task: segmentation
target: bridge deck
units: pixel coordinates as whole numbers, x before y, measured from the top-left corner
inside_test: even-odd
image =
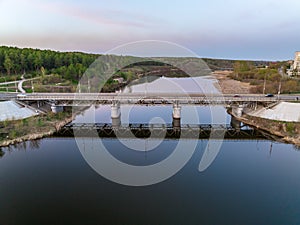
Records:
[[[227,104],[233,102],[241,103],[246,102],[275,102],[279,99],[275,97],[266,97],[262,95],[257,95],[251,94],[240,96],[233,95],[211,94],[195,94],[191,93],[187,94],[183,93],[141,93],[120,94],[116,93],[33,93],[31,94],[22,94],[17,96],[18,100],[29,101],[52,101],[60,105],[66,105],[70,106],[75,105],[89,104],[94,103],[109,104],[115,101],[117,101],[123,104],[171,104],[175,102],[182,104]]]

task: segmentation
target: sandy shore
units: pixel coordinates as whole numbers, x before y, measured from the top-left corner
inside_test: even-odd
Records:
[[[249,94],[250,92],[251,85],[248,83],[246,83],[231,79],[228,75],[233,72],[229,71],[216,71],[212,73],[212,76],[216,78],[218,81],[220,87],[223,94]]]

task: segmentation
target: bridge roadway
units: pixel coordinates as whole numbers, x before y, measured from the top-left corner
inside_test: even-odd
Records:
[[[176,127],[171,124],[120,124],[118,127],[108,123],[70,123],[63,127],[55,136],[66,136],[68,137],[76,135],[76,137],[109,137],[128,138],[132,137],[145,138],[166,138],[193,138],[200,139],[204,138],[221,139],[264,139],[268,138],[265,134],[260,131],[246,127],[239,127],[235,128],[229,125],[219,125],[203,124],[199,125],[191,124],[181,124],[180,127]]]
[[[277,100],[290,101],[294,101],[300,99],[300,96],[296,95],[283,95],[271,97],[267,97],[261,94],[243,94],[239,95],[221,94],[192,94],[178,93],[180,94],[172,93],[34,93],[30,94],[18,94],[13,97],[23,101],[50,101],[54,102],[59,105],[74,105],[73,101],[76,101],[76,104],[82,104],[94,102],[101,104],[110,104],[113,102],[118,102],[122,104],[171,104],[175,102],[179,104],[226,104],[233,102],[237,103],[258,102],[265,102],[269,103],[279,101]]]
[[[118,102],[122,104],[170,104],[174,103],[183,104],[229,104],[233,102],[236,103],[263,102],[270,103],[280,101],[300,101],[300,95],[283,95],[271,97],[266,97],[261,94],[242,94],[238,95],[228,94],[204,94],[166,93],[30,93],[23,94],[13,93],[0,93],[0,100],[6,100],[17,99],[21,101],[46,101],[55,103],[57,105],[68,106],[81,105],[94,103],[101,104],[110,104],[114,102]]]

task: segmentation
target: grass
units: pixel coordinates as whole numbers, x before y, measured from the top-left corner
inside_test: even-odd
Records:
[[[286,131],[291,134],[294,134],[295,132],[295,124],[290,122],[286,123]]]
[[[6,121],[0,122],[0,141],[9,140],[10,140],[26,135],[36,133],[40,133],[47,132],[53,129],[55,129],[55,125],[59,122],[60,122],[64,119],[69,117],[73,114],[70,112],[62,112],[60,113],[55,114],[53,113],[49,113],[45,115],[41,115],[34,117],[27,118],[20,120]]]

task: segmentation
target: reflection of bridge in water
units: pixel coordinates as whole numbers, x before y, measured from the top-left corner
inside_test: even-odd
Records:
[[[132,137],[143,138],[191,138],[208,139],[206,138],[219,139],[266,139],[266,136],[261,132],[255,129],[252,129],[246,126],[234,127],[231,125],[220,125],[202,124],[198,125],[194,124],[181,124],[179,128],[173,125],[175,124],[142,124],[138,123],[114,125],[110,123],[69,123],[56,134],[58,136],[65,136],[67,137],[76,135],[76,137],[109,137],[128,138]]]

